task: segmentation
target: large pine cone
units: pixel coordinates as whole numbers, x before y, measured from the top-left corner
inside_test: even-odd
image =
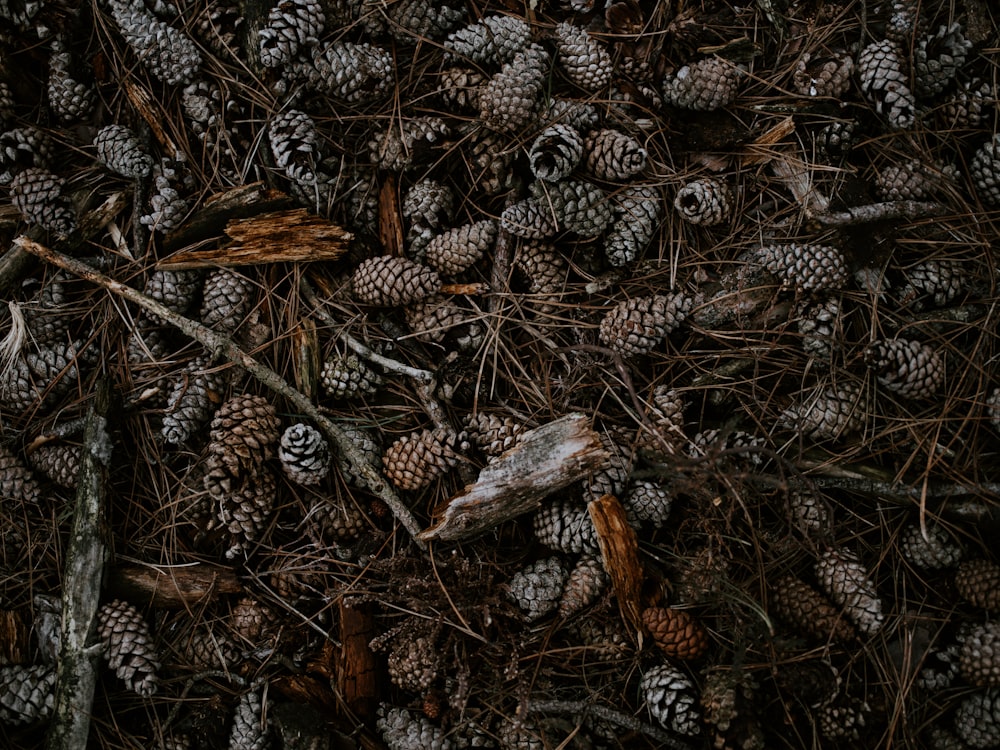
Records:
[[[98,612],[98,632],[105,657],[118,677],[124,681],[127,688],[148,697],[156,690],[158,681],[157,672],[160,666],[148,626],[140,613],[132,604],[119,600],[115,600],[102,606]]]
[[[364,261],[357,267],[352,277],[352,284],[354,295],[360,302],[373,305],[402,306],[421,300],[439,291],[441,284],[438,273],[431,268],[401,257],[389,256],[378,256]]]
[[[960,564],[955,574],[955,585],[961,598],[974,606],[982,608],[992,612],[1000,612],[1000,565],[992,561],[984,559],[971,559]]]
[[[46,230],[61,235],[69,235],[76,227],[76,218],[72,207],[68,199],[63,193],[65,183],[62,178],[38,167],[29,167],[14,176],[9,185],[11,203],[22,215],[28,223],[36,224]]]
[[[527,22],[515,15],[491,15],[451,33],[444,42],[444,47],[455,57],[463,57],[475,63],[498,65],[513,61],[517,53],[524,49],[530,41],[531,29]]]
[[[885,116],[891,128],[899,130],[910,127],[914,123],[916,106],[915,98],[909,87],[909,78],[904,69],[903,56],[898,45],[888,40],[872,42],[862,50],[858,57],[857,66],[862,92],[875,106],[876,111]]]
[[[239,394],[232,397],[219,408],[211,422],[209,450],[235,472],[252,471],[260,467],[264,461],[274,457],[276,444],[280,436],[280,423],[275,408],[264,397],[250,394]]]
[[[392,55],[388,51],[370,44],[341,41],[331,41],[310,47],[308,60],[296,60],[290,66],[290,73],[304,79],[308,85],[318,92],[348,103],[358,102],[364,98],[381,96],[389,89],[393,79],[394,67]]]
[[[41,495],[41,488],[31,472],[18,457],[5,446],[0,445],[0,496],[3,502],[17,501],[23,503],[37,503]],[[34,456],[38,449],[31,455]]]
[[[605,253],[611,265],[618,268],[638,259],[655,234],[663,215],[663,201],[657,189],[653,186],[637,185],[630,185],[615,194],[612,199],[614,219],[605,237],[604,244]]]
[[[843,607],[846,614],[863,634],[874,635],[881,628],[885,618],[882,609],[882,601],[865,568],[854,553],[848,550],[831,548],[817,559],[816,574],[820,585],[835,603]]]
[[[613,217],[611,204],[605,191],[593,184],[579,180],[567,179],[555,183],[537,182],[530,184],[529,189],[535,201],[543,206],[550,206],[558,230],[567,230],[583,237],[595,237],[601,234],[610,223]]]
[[[26,724],[50,718],[54,708],[55,696],[56,670],[54,666],[42,664],[33,666],[17,665],[0,666],[0,721],[13,725]]]
[[[558,607],[559,616],[564,618],[569,617],[579,612],[597,600],[606,588],[610,580],[601,558],[593,555],[582,555],[567,577]]]
[[[789,575],[777,579],[772,586],[771,604],[776,615],[788,625],[801,633],[821,642],[825,642],[831,639],[842,642],[848,642],[854,639],[854,629],[840,610],[818,592],[796,577]]]
[[[863,427],[869,412],[868,402],[861,385],[848,381],[842,381],[824,387],[815,392],[811,397],[791,406],[783,412],[779,419],[779,424],[784,427],[798,431],[803,435],[817,439],[837,439]]]
[[[586,138],[586,165],[589,172],[599,180],[612,181],[626,181],[639,174],[646,166],[648,154],[640,142],[633,137],[618,130],[605,128],[593,131]]]
[[[965,743],[965,747],[976,748],[994,748],[1000,745],[1000,688],[992,687],[969,694],[959,704],[954,715],[954,724],[955,734]]]
[[[155,76],[168,85],[186,84],[190,82],[201,67],[202,59],[197,47],[192,39],[183,32],[161,21],[146,10],[144,4],[123,0],[110,0],[109,7],[114,19],[126,41],[133,50],[138,60]]]
[[[224,527],[229,534],[229,547],[226,551],[226,557],[232,559],[240,554],[264,532],[273,511],[277,493],[277,482],[272,472],[265,466],[259,466],[251,471],[233,471],[232,467],[225,465],[218,454],[208,457],[203,483],[205,488],[217,502],[216,512],[218,524]]]
[[[648,607],[642,613],[643,623],[660,649],[668,656],[683,660],[695,660],[702,656],[709,647],[708,634],[702,625],[686,610],[671,609],[660,607]]]
[[[361,395],[374,393],[383,382],[383,378],[355,354],[334,353],[325,361],[321,375],[321,383],[325,392],[333,399],[350,398]]]
[[[251,292],[253,288],[251,282],[245,277],[229,269],[223,268],[211,272],[204,281],[200,314],[201,322],[206,326],[222,333],[233,333],[249,314],[252,302]]]
[[[549,54],[537,45],[529,44],[484,85],[479,95],[480,118],[487,127],[503,133],[516,133],[531,123],[537,116],[540,99],[547,81],[549,62]]]
[[[596,553],[598,549],[597,535],[588,508],[564,496],[558,496],[548,500],[533,515],[533,528],[538,541],[551,549],[567,553]]]
[[[484,255],[490,251],[496,241],[499,227],[495,220],[487,219],[447,230],[431,239],[425,250],[425,262],[440,273],[453,276],[465,271],[480,260]]]
[[[261,64],[266,67],[275,68],[293,60],[302,46],[317,44],[325,26],[325,13],[322,4],[314,0],[281,0],[270,11],[265,25],[260,29],[258,38]]]
[[[449,429],[440,427],[432,429],[426,429],[405,435],[397,440],[388,448],[383,457],[383,463],[385,474],[396,487],[405,491],[413,491],[423,488],[458,464],[462,457],[462,453],[468,449],[465,433],[457,433]]]
[[[681,292],[625,299],[607,312],[600,325],[600,340],[614,351],[626,356],[646,354],[652,351],[663,339],[683,322],[696,301],[688,294]]]
[[[488,457],[498,456],[516,445],[527,429],[523,424],[508,416],[502,417],[493,413],[480,412],[473,414],[469,414],[462,420],[470,439],[477,448]]]
[[[865,361],[876,373],[879,383],[888,390],[898,394],[903,398],[924,399],[932,397],[940,388],[944,381],[945,373],[944,359],[939,352],[929,345],[915,340],[898,338],[898,339],[873,341],[865,350]]]

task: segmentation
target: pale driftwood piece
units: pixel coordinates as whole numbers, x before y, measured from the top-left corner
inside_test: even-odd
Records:
[[[635,633],[640,634],[644,632],[641,615],[641,591],[644,574],[639,558],[637,537],[633,528],[628,524],[625,510],[618,499],[612,495],[605,495],[588,503],[588,509],[596,531],[598,543],[622,616],[633,628]]]
[[[624,729],[645,735],[659,743],[661,747],[671,750],[693,750],[694,746],[678,739],[664,730],[651,724],[644,722],[633,716],[604,705],[573,701],[544,700],[546,701],[532,701],[527,704],[527,713],[568,715],[579,717],[591,715]]]
[[[107,549],[103,536],[105,493],[104,472],[112,450],[105,417],[109,407],[110,387],[106,381],[100,381],[94,402],[89,411],[77,484],[73,523],[67,552],[63,583],[61,645],[58,664],[53,717],[46,744],[47,750],[73,750],[87,746],[100,647],[91,643],[96,632],[98,608]]]
[[[537,508],[544,497],[581,479],[604,466],[608,456],[597,433],[589,426],[589,419],[582,414],[572,413],[526,433],[517,444],[485,467],[475,482],[447,501],[436,515],[440,520],[417,536],[422,540],[457,541],[474,537],[504,522]]]
[[[176,313],[144,294],[95,270],[85,263],[52,250],[25,237],[18,237],[13,244],[56,266],[98,285],[115,294],[138,305],[200,343],[208,350],[243,368],[268,388],[285,398],[320,428],[363,479],[369,490],[381,499],[422,549],[425,544],[416,537],[421,531],[415,518],[390,485],[368,462],[349,437],[318,409],[308,397],[288,384],[278,373],[256,360],[237,346],[230,338]]]
[[[871,204],[849,208],[843,211],[826,213],[817,213],[812,217],[819,223],[828,226],[848,226],[883,221],[905,219],[916,219],[947,214],[951,209],[941,203],[914,201],[909,201],[893,201]]]
[[[230,267],[281,262],[307,262],[336,260],[346,252],[353,235],[341,227],[302,208],[267,213],[255,217],[231,219],[226,225],[225,232],[234,242],[216,247],[182,250],[157,263],[158,268],[171,270],[221,266]]]
[[[235,594],[243,592],[243,587],[232,568],[207,564],[180,566],[127,565],[113,568],[108,577],[109,595],[145,605],[167,608],[190,607],[209,602],[220,594]]]

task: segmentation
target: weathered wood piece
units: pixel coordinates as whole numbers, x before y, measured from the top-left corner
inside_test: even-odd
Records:
[[[337,665],[336,690],[349,710],[361,719],[373,717],[378,694],[376,662],[374,653],[369,645],[374,633],[374,620],[367,606],[361,603],[354,605],[346,603],[341,599],[339,603],[340,637],[341,648]]]
[[[379,217],[379,237],[386,254],[394,256],[403,256],[405,251],[403,225],[398,190],[397,181],[394,175],[390,174],[386,178],[380,190],[378,203]]]
[[[166,608],[189,607],[207,603],[220,594],[242,593],[243,587],[232,568],[200,563],[195,565],[175,566],[150,566],[128,565],[113,568],[108,577],[109,595],[139,604]]]
[[[604,466],[608,456],[597,433],[589,426],[589,420],[584,414],[572,413],[526,433],[519,443],[483,469],[475,482],[450,499],[435,514],[440,520],[417,536],[422,540],[456,541],[471,538],[488,530],[503,522],[535,509],[544,497],[577,481]]]
[[[588,503],[588,509],[597,534],[598,544],[622,615],[638,634],[644,631],[641,615],[641,591],[644,574],[639,558],[637,537],[634,529],[628,524],[625,510],[618,499],[612,495],[605,495]]]

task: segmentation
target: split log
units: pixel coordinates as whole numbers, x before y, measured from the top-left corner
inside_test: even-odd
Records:
[[[634,629],[637,634],[645,630],[641,616],[641,591],[644,574],[639,558],[636,533],[627,521],[626,512],[618,499],[612,495],[605,495],[588,503],[588,509],[596,531],[599,548],[623,617]]]
[[[139,604],[166,608],[191,607],[209,602],[218,595],[242,593],[243,588],[232,568],[207,564],[197,564],[182,566],[143,566],[133,565],[117,567],[110,572],[108,583],[109,594]]]
[[[589,418],[574,412],[526,433],[517,444],[483,469],[478,479],[461,493],[451,498],[434,514],[440,520],[417,536],[421,540],[459,541],[479,535],[501,523],[537,508],[544,497],[584,478],[605,465],[608,457],[598,435],[589,425]]]

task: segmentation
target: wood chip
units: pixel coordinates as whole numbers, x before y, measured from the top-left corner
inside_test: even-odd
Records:
[[[612,495],[605,495],[590,502],[588,507],[596,532],[605,568],[609,575],[623,617],[639,635],[644,631],[641,615],[641,591],[644,573],[638,554],[638,543],[634,529],[628,524],[625,510],[618,499]]]

